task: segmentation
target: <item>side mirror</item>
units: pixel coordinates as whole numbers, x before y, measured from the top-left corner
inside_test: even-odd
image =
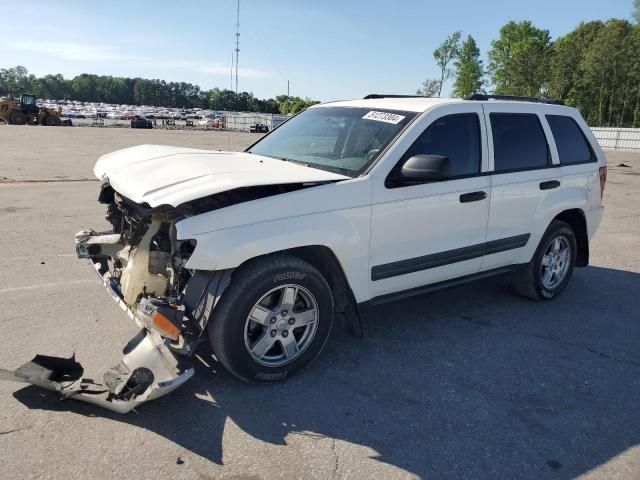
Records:
[[[448,157],[437,155],[417,155],[408,158],[400,168],[389,179],[392,186],[410,185],[442,180],[448,178],[450,169],[450,161]]]

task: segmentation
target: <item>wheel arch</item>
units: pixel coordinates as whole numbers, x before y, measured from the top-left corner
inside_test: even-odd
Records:
[[[308,246],[298,247],[278,252],[290,254],[314,266],[325,278],[333,291],[336,311],[340,313],[345,313],[356,304],[354,295],[343,268],[334,252],[330,248],[323,245],[310,245]]]
[[[576,237],[577,248],[576,257],[576,267],[584,267],[588,265],[589,261],[589,245],[586,219],[584,210],[577,208],[562,211],[553,218],[553,220],[560,220],[570,225]]]
[[[316,244],[289,248],[271,252],[248,259],[238,266],[237,270],[263,257],[283,254],[293,256],[308,263],[318,270],[327,281],[334,297],[334,311],[342,317],[344,329],[361,337],[362,327],[360,313],[354,294],[344,270],[337,256],[332,249],[324,245]]]

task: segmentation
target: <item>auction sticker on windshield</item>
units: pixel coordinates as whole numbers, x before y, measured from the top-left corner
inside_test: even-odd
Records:
[[[370,111],[361,118],[365,119],[379,121],[393,124],[397,124],[403,120],[406,117],[404,116],[392,113],[376,111]]]

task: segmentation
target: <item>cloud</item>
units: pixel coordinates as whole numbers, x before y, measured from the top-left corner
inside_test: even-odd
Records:
[[[238,67],[239,76],[253,78],[262,78],[267,77],[272,75],[272,73],[265,71],[250,68]],[[201,68],[202,72],[207,74],[221,76],[225,75],[229,75],[230,71],[230,66],[210,65],[206,65]]]
[[[174,70],[179,70],[203,73],[214,76],[230,76],[230,65],[224,65],[193,61],[176,61],[166,60],[168,61],[149,62],[149,66],[161,69]],[[264,78],[272,75],[272,72],[265,71],[251,68],[239,67],[238,72],[240,77],[251,78]]]
[[[230,65],[187,60],[179,60],[167,59],[157,60],[150,57],[132,55],[122,52],[118,47],[109,45],[97,45],[69,42],[49,42],[28,41],[24,42],[13,42],[5,43],[9,48],[45,54],[68,61],[88,62],[136,61],[138,66],[153,69],[171,70],[202,73],[208,75],[221,77],[230,75]],[[272,76],[272,72],[252,68],[240,67],[238,71],[240,77],[247,78],[262,78]]]
[[[117,47],[106,45],[95,45],[66,42],[46,42],[29,41],[25,42],[14,42],[8,44],[9,48],[47,54],[64,60],[75,61],[89,61],[96,62],[126,60],[144,60],[146,57],[134,56],[122,53]]]

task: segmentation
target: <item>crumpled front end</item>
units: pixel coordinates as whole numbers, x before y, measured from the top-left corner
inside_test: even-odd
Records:
[[[82,366],[73,358],[63,358],[38,355],[14,371],[0,370],[0,379],[30,383],[59,393],[62,398],[71,398],[98,405],[119,413],[125,413],[147,401],[166,395],[187,381],[194,374],[191,357],[205,328],[214,305],[229,281],[230,272],[193,272],[185,269],[185,265],[195,246],[193,241],[178,242],[175,233],[175,223],[189,214],[187,209],[177,210],[171,207],[154,209],[136,204],[116,193],[109,185],[104,184],[99,200],[107,206],[107,219],[114,228],[109,232],[81,231],[75,236],[77,256],[88,260],[93,267],[112,298],[142,330],[124,348],[121,362],[104,373],[101,382],[86,377]]]

